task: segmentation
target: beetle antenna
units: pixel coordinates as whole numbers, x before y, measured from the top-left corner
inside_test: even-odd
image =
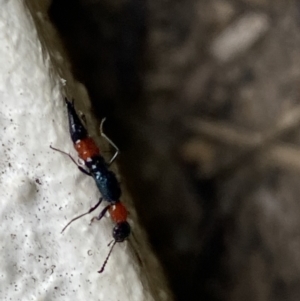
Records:
[[[101,268],[98,272],[98,273],[102,273],[103,272],[106,265],[111,254],[114,247],[117,242],[115,239],[110,250]],[[111,243],[110,241],[109,246]]]

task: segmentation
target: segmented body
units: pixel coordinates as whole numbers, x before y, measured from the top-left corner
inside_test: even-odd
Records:
[[[98,147],[92,138],[88,136],[87,130],[85,128],[76,112],[74,107],[72,103],[66,100],[68,112],[70,135],[74,144],[74,148],[75,148],[77,152],[79,157],[83,160],[91,175],[94,179],[97,186],[100,192],[105,200],[111,203],[116,203],[120,201],[121,191],[119,183],[114,173],[108,169],[108,165],[104,159],[101,155]]]
[[[67,105],[70,135],[79,157],[83,160],[88,171],[77,164],[71,155],[54,147],[50,146],[52,149],[60,152],[68,156],[76,164],[80,171],[90,176],[92,176],[102,196],[100,198],[96,205],[90,208],[89,211],[74,218],[63,228],[62,232],[74,221],[96,210],[103,200],[107,201],[109,203],[98,215],[91,220],[101,220],[108,210],[111,218],[115,225],[113,228],[112,235],[114,239],[114,242],[101,268],[98,272],[102,273],[103,271],[115,244],[119,242],[123,242],[130,235],[131,229],[127,219],[128,213],[126,207],[120,202],[121,190],[119,183],[114,173],[109,170],[109,166],[116,158],[119,152],[117,146],[102,132],[102,126],[105,119],[101,122],[101,134],[116,150],[116,152],[108,164],[102,156],[98,147],[92,138],[88,136],[88,133],[76,111],[73,104],[65,98],[65,101]]]
[[[88,170],[88,174],[92,176],[104,200],[110,204],[102,211],[97,219],[100,220],[108,209],[111,218],[116,224],[113,230],[113,236],[116,242],[123,242],[129,235],[131,230],[129,225],[127,222],[127,210],[124,205],[120,202],[121,192],[120,185],[114,173],[109,170],[109,166],[101,155],[98,147],[92,138],[88,136],[88,133],[77,113],[72,102],[65,99],[67,105],[70,135],[78,155],[85,163]],[[103,199],[100,199],[96,206],[90,209],[89,213],[96,209]],[[74,218],[71,222],[75,220]]]

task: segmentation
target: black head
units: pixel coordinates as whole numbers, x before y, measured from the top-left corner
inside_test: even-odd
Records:
[[[128,223],[129,222],[119,222],[121,223],[117,223],[113,229],[113,237],[116,242],[122,242],[129,236],[131,231],[130,226]]]
[[[98,273],[102,273],[103,272],[106,265],[114,247],[117,244],[115,243],[123,242],[129,235],[131,231],[130,226],[128,223],[127,221],[123,222],[117,223],[113,229],[113,236],[114,240],[109,244],[113,243],[109,252],[101,268],[98,272]]]

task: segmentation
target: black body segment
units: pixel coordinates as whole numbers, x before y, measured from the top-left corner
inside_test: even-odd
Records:
[[[67,105],[68,116],[69,124],[69,129],[71,138],[74,144],[79,140],[83,140],[88,137],[88,135],[87,131],[75,110],[73,103],[71,102],[66,98],[65,97],[65,101]]]
[[[125,222],[121,222],[115,225],[113,229],[113,237],[116,242],[122,242],[126,239],[127,239],[131,232],[131,230],[130,226],[126,220]]]
[[[114,203],[119,201],[121,194],[121,190],[120,185],[114,173],[108,169],[107,165],[102,156],[94,156],[90,161],[86,161],[85,163],[90,173],[94,179],[98,188],[102,195],[102,196],[107,202]]]

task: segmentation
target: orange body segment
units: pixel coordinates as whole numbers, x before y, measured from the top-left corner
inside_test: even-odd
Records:
[[[79,157],[85,161],[89,158],[94,157],[92,156],[98,155],[100,154],[99,149],[95,143],[92,138],[89,137],[83,140],[79,140],[74,146],[76,150],[78,153]]]
[[[111,218],[115,223],[125,222],[127,219],[128,214],[127,210],[124,205],[120,202],[119,202],[115,204],[110,206],[109,211]]]

